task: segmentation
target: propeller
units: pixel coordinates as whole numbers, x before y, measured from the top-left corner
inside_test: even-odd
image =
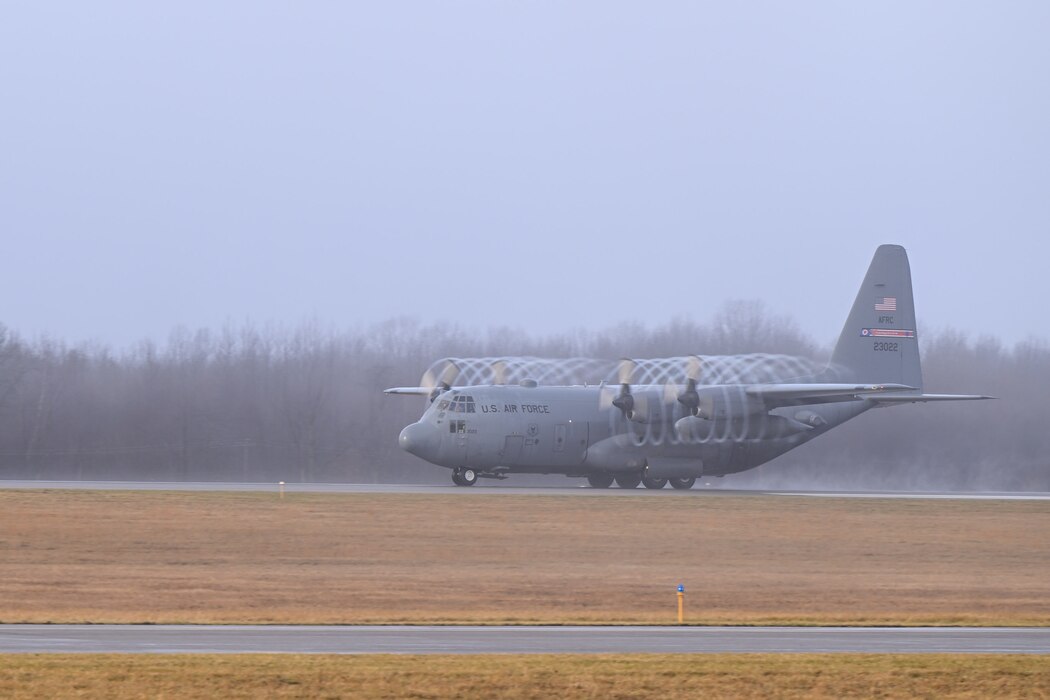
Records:
[[[506,360],[500,359],[493,362],[490,367],[491,369],[493,378],[492,383],[495,385],[502,385],[506,383],[507,370],[508,369]]]
[[[611,405],[617,408],[629,419],[635,407],[635,397],[631,394],[630,381],[635,369],[635,361],[625,357],[618,366],[617,377],[620,388],[619,393],[603,389],[600,395],[600,409],[608,409]]]
[[[439,396],[450,389],[461,371],[455,361],[451,360],[447,360],[439,372],[435,373],[433,366],[425,372],[420,382],[420,386],[426,389],[430,389],[429,400],[432,403]]]
[[[701,360],[697,355],[693,355],[688,358],[686,373],[687,380],[685,389],[681,392],[677,394],[677,401],[682,404],[690,415],[695,416],[699,413],[700,398],[697,389],[697,383],[700,378],[701,372]]]

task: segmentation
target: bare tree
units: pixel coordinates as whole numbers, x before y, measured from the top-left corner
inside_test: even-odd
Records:
[[[415,384],[428,364],[441,357],[521,355],[610,358],[770,352],[825,359],[829,352],[802,334],[791,319],[773,315],[759,302],[737,301],[714,311],[710,324],[681,318],[653,328],[631,322],[603,330],[535,336],[509,326],[479,331],[400,318],[369,328],[334,332],[311,320],[293,328],[228,324],[217,332],[175,329],[162,347],[146,340],[119,357],[103,346],[67,347],[48,338],[28,343],[0,324],[0,473],[7,476],[389,481],[445,478],[397,448],[397,431],[420,415],[423,401],[388,398],[381,393],[387,386]],[[738,484],[886,487],[1050,489],[1050,433],[1043,424],[1044,387],[1050,382],[1050,345],[1036,338],[1007,347],[993,337],[972,338],[947,328],[921,337],[926,390],[980,392],[1001,397],[1001,401],[876,410],[759,470],[731,478]]]

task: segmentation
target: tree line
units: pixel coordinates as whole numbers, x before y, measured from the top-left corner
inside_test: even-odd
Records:
[[[789,354],[824,362],[831,350],[806,337],[791,319],[769,314],[760,302],[729,302],[707,322],[679,320],[654,327],[628,323],[603,330],[536,336],[503,326],[479,331],[400,318],[365,329],[336,330],[311,320],[292,327],[232,324],[217,330],[176,328],[163,344],[148,340],[120,352],[99,344],[70,345],[50,338],[27,340],[0,324],[0,478],[390,482],[445,482],[448,474],[397,449],[399,429],[418,418],[424,406],[423,399],[385,396],[383,388],[416,384],[425,369],[438,357],[513,356],[621,358],[762,352]],[[1050,490],[1050,433],[1043,409],[1050,380],[1050,345],[1038,338],[1007,346],[991,337],[972,338],[950,329],[921,336],[926,392],[989,393],[1000,401],[879,408],[757,470],[724,479],[720,485],[745,487],[910,488]]]

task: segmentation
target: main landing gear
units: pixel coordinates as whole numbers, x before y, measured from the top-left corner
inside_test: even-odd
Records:
[[[632,489],[637,487],[641,482],[641,477],[640,473],[631,473],[629,474],[622,474],[615,476],[615,481],[620,488],[627,489]]]
[[[474,469],[467,467],[458,467],[453,470],[452,475],[453,482],[458,486],[472,486],[477,482],[478,474]]]
[[[589,484],[592,488],[609,488],[615,480],[616,484],[621,488],[628,489],[635,489],[640,483],[649,489],[662,489],[669,483],[676,490],[687,490],[693,488],[697,478],[651,478],[636,472],[632,473],[614,475],[602,473],[591,474],[586,477]]]
[[[613,482],[613,478],[611,475],[603,474],[593,474],[588,476],[587,475],[587,480],[592,488],[609,488]]]
[[[644,475],[641,480],[642,484],[649,489],[662,489],[668,482],[668,480],[664,478],[651,478]]]

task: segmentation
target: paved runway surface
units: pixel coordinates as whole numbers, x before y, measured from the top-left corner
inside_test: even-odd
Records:
[[[757,653],[1001,653],[1050,654],[1050,628],[826,628],[756,627],[594,627],[396,626],[244,626],[88,625],[0,625],[0,653],[327,653],[350,654],[381,653],[416,654],[539,653],[705,653],[728,652]]]
[[[416,484],[287,483],[284,488],[289,493],[362,493],[397,494],[442,494],[567,495],[613,496],[624,497],[680,497],[714,495],[773,495],[819,497],[917,499],[1006,500],[1050,500],[1050,492],[905,492],[737,490],[707,487],[700,485],[689,491],[614,488],[596,489],[577,485],[562,487],[517,486],[512,484],[483,483],[471,488],[440,485]],[[0,489],[44,489],[182,491],[278,491],[280,487],[277,483],[255,482],[193,482],[0,480]]]

